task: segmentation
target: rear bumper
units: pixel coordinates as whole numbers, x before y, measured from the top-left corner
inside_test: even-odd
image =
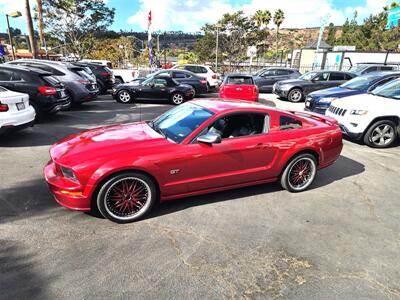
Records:
[[[80,184],[66,179],[56,174],[55,169],[55,164],[51,161],[44,167],[44,173],[45,179],[56,201],[61,205],[69,209],[80,211],[90,211],[91,207],[90,198],[83,194],[83,188]]]
[[[35,117],[35,111],[32,106],[29,106],[28,108],[22,111],[10,113],[6,115],[6,114],[0,116],[0,133],[4,133],[9,131],[20,130],[29,127],[33,126],[34,121]]]

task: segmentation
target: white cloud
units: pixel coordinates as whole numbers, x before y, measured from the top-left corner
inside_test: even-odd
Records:
[[[206,1],[194,0],[165,0],[161,1],[147,0],[140,0],[140,9],[132,16],[128,19],[128,23],[138,25],[142,30],[147,30],[147,16],[149,11],[152,10],[153,20],[153,30],[169,30],[178,28],[184,31],[198,31],[206,23],[213,23],[220,19],[224,13],[231,12],[241,9],[247,14],[252,14],[259,9],[268,9],[272,13],[279,8],[283,10],[285,14],[285,20],[282,27],[291,28],[295,28],[320,26],[321,21],[326,15],[330,15],[330,21],[337,25],[342,25],[347,17],[351,17],[356,9],[359,14],[358,20],[361,21],[370,14],[379,12],[386,3],[387,5],[387,0],[366,0],[365,6],[351,7],[349,6],[344,9],[339,10],[334,7],[331,0],[281,0],[277,1],[257,0],[252,0],[250,4],[236,5],[227,0],[210,0]],[[272,20],[269,27],[273,26]]]

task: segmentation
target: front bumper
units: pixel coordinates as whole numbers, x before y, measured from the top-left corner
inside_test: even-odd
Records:
[[[57,174],[56,169],[55,163],[51,161],[44,167],[44,173],[45,179],[56,201],[61,205],[65,207],[73,210],[82,211],[91,211],[91,204],[90,197],[84,194],[83,188],[80,184],[67,179]]]
[[[283,90],[278,86],[274,85],[272,91],[272,92],[280,97],[285,98],[287,98],[288,94],[288,91],[287,90]]]
[[[339,126],[343,134],[347,136],[351,139],[359,141],[362,137],[363,135],[362,131],[361,133],[357,132],[352,132],[344,125],[339,123]]]

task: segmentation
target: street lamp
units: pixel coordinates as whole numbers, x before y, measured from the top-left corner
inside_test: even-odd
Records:
[[[12,38],[12,34],[10,28],[9,21],[9,17],[16,18],[22,16],[21,12],[17,11],[16,11],[8,14],[6,14],[7,25],[8,29],[8,33],[11,47],[12,51],[12,56],[14,61],[15,59],[15,54],[13,42]]]

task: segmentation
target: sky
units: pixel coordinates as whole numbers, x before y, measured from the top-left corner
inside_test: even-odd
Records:
[[[199,31],[205,23],[214,23],[220,19],[224,13],[242,10],[249,16],[259,9],[269,9],[271,13],[280,8],[285,12],[285,19],[282,25],[283,28],[296,28],[320,26],[321,20],[329,14],[329,21],[337,25],[342,25],[347,17],[351,18],[356,9],[358,13],[358,21],[360,22],[370,14],[380,12],[383,6],[393,1],[388,0],[262,0],[137,0],[104,0],[109,7],[114,7],[116,11],[114,24],[109,28],[116,31],[125,30],[143,31],[147,29],[147,15],[151,9],[153,17],[153,31],[180,30],[187,32]],[[0,0],[0,32],[6,32],[6,26],[5,13],[18,10],[24,14],[21,18],[10,19],[10,26],[19,28],[26,33],[26,25],[24,13],[24,6],[25,0]],[[37,1],[30,0],[32,8]],[[273,28],[272,21],[269,27]],[[33,25],[37,28],[37,24]]]

